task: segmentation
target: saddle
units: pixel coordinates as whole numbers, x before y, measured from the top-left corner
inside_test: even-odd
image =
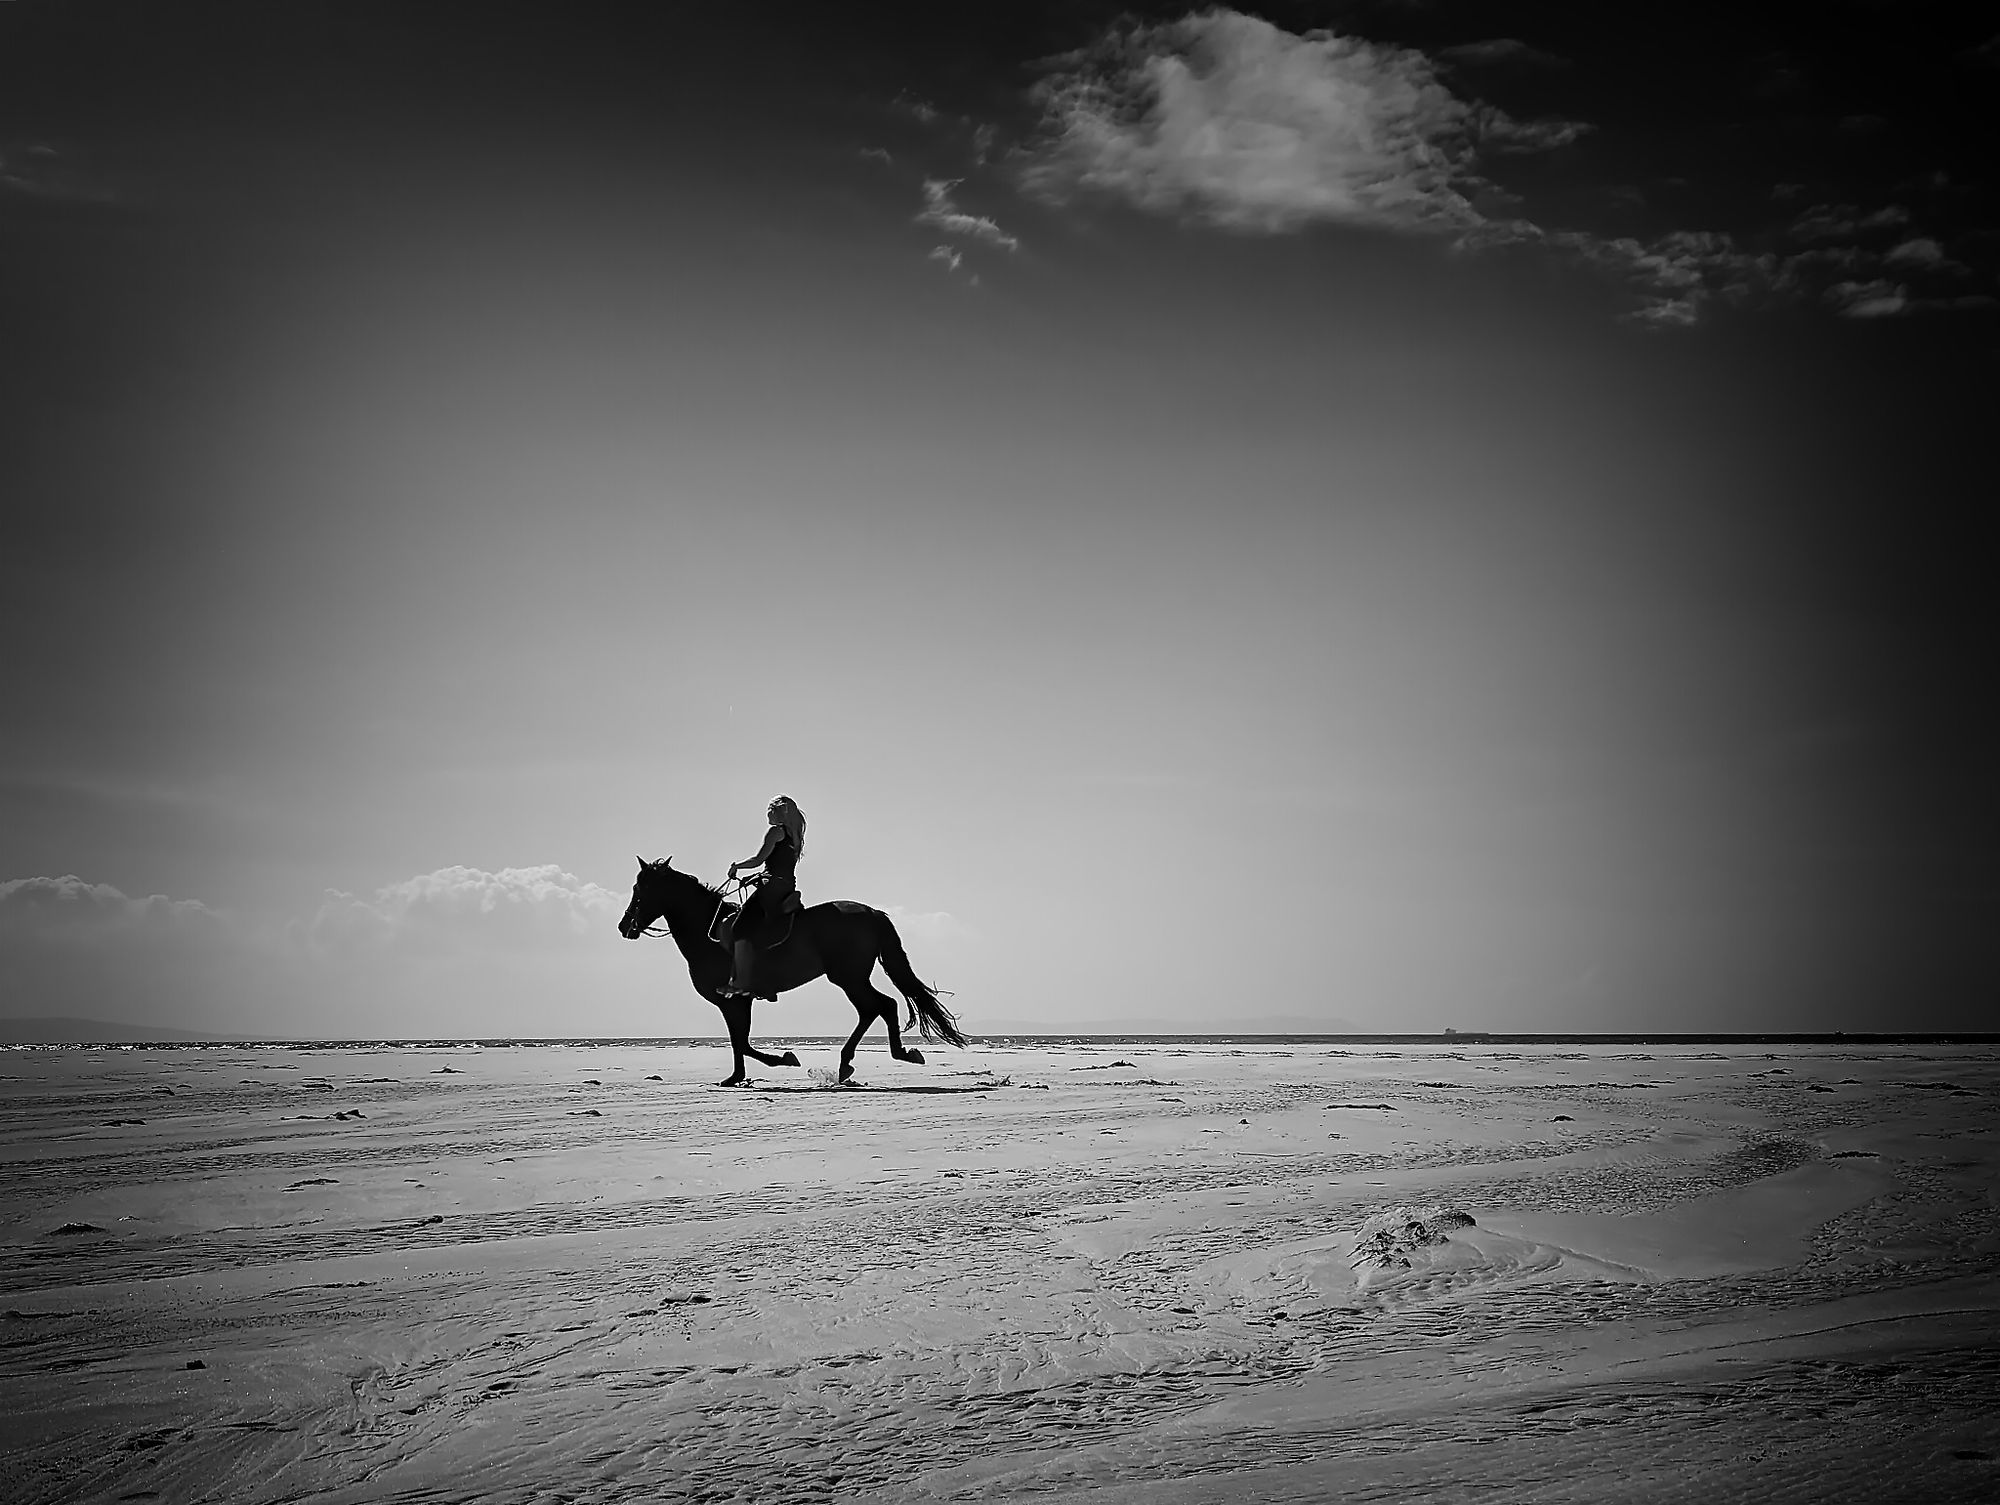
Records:
[[[790,938],[798,917],[804,907],[801,895],[795,889],[783,899],[778,916],[767,918],[764,930],[765,939],[758,941],[759,948],[767,951],[776,950],[785,944]]]
[[[764,951],[774,951],[789,941],[798,917],[805,907],[802,897],[794,888],[782,899],[777,915],[765,914],[760,934],[742,936]],[[741,906],[733,906],[725,912],[719,912],[716,925],[711,929],[711,937],[727,948],[738,938],[738,926],[741,916]]]

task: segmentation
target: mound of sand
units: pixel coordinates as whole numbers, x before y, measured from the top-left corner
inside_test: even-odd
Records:
[[[1400,1205],[1365,1219],[1355,1236],[1352,1262],[1365,1288],[1370,1273],[1411,1270],[1415,1252],[1446,1242],[1451,1230],[1477,1226],[1474,1218],[1461,1210],[1440,1204],[1420,1206]]]

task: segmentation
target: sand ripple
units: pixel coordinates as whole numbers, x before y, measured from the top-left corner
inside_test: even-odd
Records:
[[[1119,1047],[979,1051],[980,1092],[897,1092],[948,1078],[864,1055],[871,1092],[715,1090],[716,1053],[693,1049],[462,1053],[315,1052],[284,1073],[245,1053],[14,1054],[0,1108],[0,1395],[8,1500],[466,1500],[1138,1499],[1869,1500],[1994,1499],[2000,1478],[1999,1069],[1991,1052],[1277,1052]]]

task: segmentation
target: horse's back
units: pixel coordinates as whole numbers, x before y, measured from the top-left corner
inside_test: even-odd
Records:
[[[830,914],[853,915],[874,915],[882,913],[873,907],[857,901],[842,899],[811,906],[809,913],[826,912]]]

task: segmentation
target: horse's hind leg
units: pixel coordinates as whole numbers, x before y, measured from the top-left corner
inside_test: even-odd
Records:
[[[863,1023],[855,1038],[857,1042],[872,1017],[879,1015],[886,1025],[891,1053],[894,1058],[915,1064],[924,1064],[922,1051],[902,1045],[897,1001],[874,986],[864,977],[859,982],[849,981],[840,984],[863,1017]]]
[[[903,1046],[897,1018],[897,1002],[878,992],[877,996],[884,999],[884,1018],[887,1025],[891,1053],[897,1059],[914,1064],[925,1064],[925,1058],[919,1048]]]
[[[861,1017],[855,1029],[847,1039],[841,1051],[838,1075],[838,1081],[843,1084],[849,1081],[854,1073],[853,1058],[859,1043],[874,1020],[874,1010],[857,998],[852,990],[848,990],[850,998],[854,1002]]]

